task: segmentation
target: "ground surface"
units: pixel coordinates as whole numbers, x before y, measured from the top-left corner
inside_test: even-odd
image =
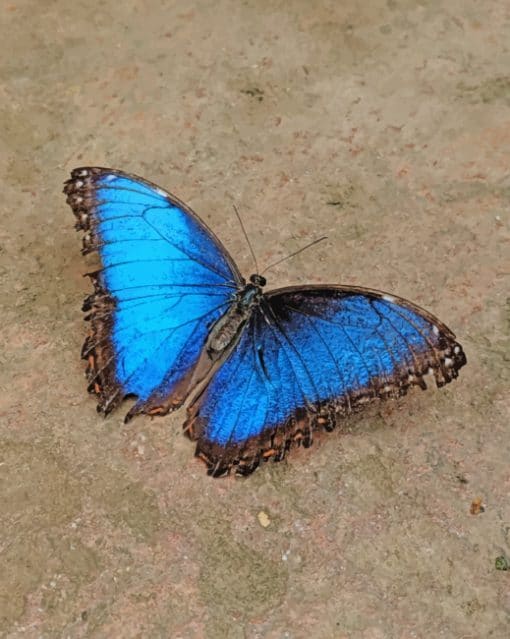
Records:
[[[510,4],[505,0],[327,2],[231,1],[182,3],[148,1],[68,3],[28,0],[1,5],[1,286],[2,314],[0,464],[0,637],[182,638],[507,639],[510,626],[510,573],[495,570],[495,557],[510,554],[509,284],[510,142]],[[138,418],[124,427],[122,410],[103,421],[86,391],[79,351],[85,332],[79,306],[90,285],[81,275],[93,262],[85,259],[60,187],[72,167],[86,164],[108,165],[141,174],[167,188],[194,207],[217,232],[248,275],[253,267],[231,204],[240,208],[260,263],[268,263],[324,233],[329,240],[272,271],[270,284],[341,282],[380,288],[409,298],[433,311],[455,331],[470,360],[457,382],[438,392],[416,392],[398,403],[386,404],[278,464],[267,464],[247,480],[210,480],[180,430],[184,412],[158,419]],[[486,512],[469,514],[474,499],[482,498]]]

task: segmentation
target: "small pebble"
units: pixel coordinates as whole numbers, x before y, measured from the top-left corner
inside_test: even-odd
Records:
[[[258,521],[260,525],[264,528],[266,528],[270,525],[271,521],[267,513],[263,511],[260,511],[257,516]]]

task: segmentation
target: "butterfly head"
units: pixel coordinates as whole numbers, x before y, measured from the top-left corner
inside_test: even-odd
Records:
[[[266,277],[265,279],[262,275],[256,274],[252,274],[249,279],[251,283],[258,287],[264,287],[266,284]]]
[[[263,295],[262,289],[266,284],[266,280],[262,275],[256,274],[252,274],[249,279],[249,283],[245,284],[244,288],[239,290],[236,296],[238,310],[243,313],[247,312],[251,312],[252,307],[257,305]]]

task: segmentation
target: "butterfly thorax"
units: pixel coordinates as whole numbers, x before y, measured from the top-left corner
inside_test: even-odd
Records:
[[[265,279],[259,275],[252,275],[248,284],[238,291],[234,297],[233,302],[228,311],[218,319],[211,329],[206,348],[208,354],[211,359],[216,359],[236,343],[242,331],[252,312],[253,308],[259,304],[262,297],[262,288],[265,284]]]

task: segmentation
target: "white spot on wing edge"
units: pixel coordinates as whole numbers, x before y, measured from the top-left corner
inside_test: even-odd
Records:
[[[117,176],[113,174],[108,174],[110,175],[105,176],[105,178],[104,178],[106,182],[110,182],[116,179]]]
[[[455,354],[459,354],[461,349],[460,348],[459,346],[455,346],[454,348],[454,352]]]
[[[433,332],[435,335],[439,335],[440,332],[438,327],[435,325],[433,325],[433,329],[432,327]]]
[[[383,294],[382,297],[383,300],[391,303],[395,303],[396,301],[395,297],[394,297],[391,295],[387,294]]]
[[[168,195],[165,191],[158,187],[154,187],[156,188],[154,189],[157,194],[167,199]]]

